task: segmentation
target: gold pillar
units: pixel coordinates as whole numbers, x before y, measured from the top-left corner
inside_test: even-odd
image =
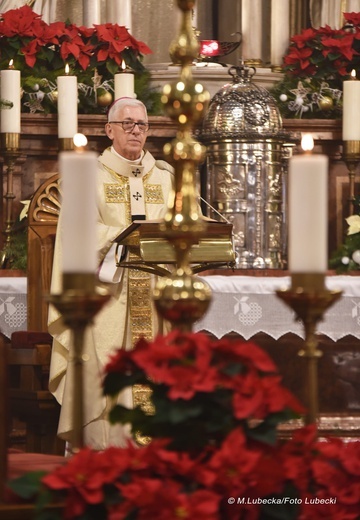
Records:
[[[210,290],[207,284],[193,276],[189,262],[190,249],[206,232],[206,223],[202,217],[197,200],[196,185],[196,168],[198,163],[204,160],[206,148],[193,138],[193,126],[202,120],[211,95],[192,76],[192,64],[198,55],[199,45],[192,27],[192,11],[195,5],[195,0],[177,0],[177,4],[183,14],[179,37],[170,45],[170,54],[174,62],[182,65],[179,80],[164,86],[162,98],[167,115],[178,124],[178,131],[175,139],[164,147],[165,156],[175,169],[175,196],[169,205],[162,231],[175,250],[176,262],[176,272],[171,276],[160,279],[155,289],[154,296],[155,305],[160,315],[182,330],[187,331],[191,330],[192,324],[205,313],[210,302]]]

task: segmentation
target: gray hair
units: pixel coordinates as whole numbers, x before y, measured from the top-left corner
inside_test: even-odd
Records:
[[[110,107],[109,106],[108,115],[108,121],[110,121],[117,118],[116,117],[117,113],[125,107],[128,106],[138,107],[142,107],[145,113],[145,114],[147,118],[147,110],[145,105],[139,100],[135,98],[122,97],[114,101]]]

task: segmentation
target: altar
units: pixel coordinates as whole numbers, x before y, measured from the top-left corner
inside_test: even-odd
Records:
[[[305,360],[297,355],[302,346],[304,335],[301,322],[297,321],[293,311],[281,300],[276,295],[276,290],[289,288],[290,276],[248,276],[221,269],[215,273],[224,271],[224,275],[214,274],[201,276],[211,288],[212,298],[208,311],[204,317],[193,325],[194,332],[203,331],[217,338],[225,336],[236,337],[249,342],[249,347],[253,342],[267,351],[274,361],[285,384],[302,402],[306,402],[306,388],[307,374]],[[357,435],[360,429],[360,422],[357,417],[360,412],[360,276],[326,276],[326,286],[330,289],[342,289],[342,296],[325,314],[317,328],[320,350],[323,352],[318,364],[319,382],[319,411],[327,417],[334,417],[337,422],[342,415],[341,429],[352,431]],[[0,277],[0,330],[8,340],[13,332],[27,329],[27,277]],[[335,429],[332,422],[331,430]],[[342,420],[346,420],[345,427]]]
[[[18,331],[27,330],[27,277],[0,277],[0,330],[6,338],[10,339],[12,333]]]
[[[194,330],[203,330],[212,334],[218,338],[231,333],[236,333],[244,338],[248,339],[261,332],[267,334],[273,338],[278,339],[285,334],[292,333],[303,338],[303,328],[301,323],[297,321],[294,312],[281,300],[276,295],[276,290],[289,288],[291,281],[289,276],[272,277],[268,276],[243,276],[239,275],[229,276],[214,275],[203,277],[210,287],[212,292],[212,299],[209,310],[203,318],[195,324]],[[329,290],[339,289],[343,291],[342,296],[325,314],[323,321],[318,324],[318,332],[336,341],[350,334],[360,340],[360,278],[353,276],[327,276],[326,285]]]
[[[256,345],[264,349],[274,361],[285,386],[291,390],[303,403],[307,403],[307,372],[306,359],[297,355],[303,347],[304,333],[302,323],[297,321],[294,313],[276,294],[276,289],[289,289],[291,281],[290,276],[243,276],[239,270],[234,274],[224,271],[228,276],[215,274],[203,277],[212,290],[212,300],[205,316],[194,324],[194,331],[203,331],[218,338],[226,336],[240,339]],[[317,334],[321,356],[318,361],[319,411],[322,423],[321,429],[332,432],[340,430],[350,436],[359,436],[360,427],[360,278],[356,276],[326,276],[326,285],[329,290],[342,290],[342,296],[325,314],[322,321],[318,323]]]
[[[300,338],[304,337],[302,324],[296,318],[293,311],[281,300],[276,295],[276,290],[288,288],[290,284],[290,276],[248,276],[237,274],[232,276],[219,275],[201,276],[211,288],[212,296],[210,306],[205,316],[194,325],[194,331],[203,330],[219,338],[229,334],[236,334],[247,340],[259,333],[265,333],[276,341],[290,332]],[[326,276],[326,285],[328,289],[339,289],[343,291],[342,296],[325,314],[317,329],[319,334],[327,337],[335,342],[349,335],[360,340],[360,276]],[[27,329],[27,277],[0,277],[0,329],[5,336],[10,338],[12,332]]]

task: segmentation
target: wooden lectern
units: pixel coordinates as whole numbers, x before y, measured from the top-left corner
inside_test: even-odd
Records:
[[[120,246],[125,246],[137,254],[140,260],[122,261],[117,257],[117,266],[144,270],[160,276],[168,276],[172,273],[162,264],[174,264],[176,260],[175,251],[173,246],[164,235],[163,226],[164,220],[154,221],[139,220],[133,222],[114,241]],[[193,274],[206,270],[223,266],[235,267],[235,257],[232,234],[233,224],[205,219],[204,231],[190,249],[189,259]]]

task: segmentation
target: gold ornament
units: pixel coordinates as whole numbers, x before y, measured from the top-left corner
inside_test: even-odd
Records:
[[[333,102],[332,98],[328,96],[323,96],[319,101],[319,105],[320,109],[325,111],[327,110],[331,110],[333,107]]]
[[[101,107],[105,107],[109,106],[112,102],[113,101],[113,97],[111,93],[108,91],[101,91],[101,94],[98,94],[97,99],[97,105]]]

